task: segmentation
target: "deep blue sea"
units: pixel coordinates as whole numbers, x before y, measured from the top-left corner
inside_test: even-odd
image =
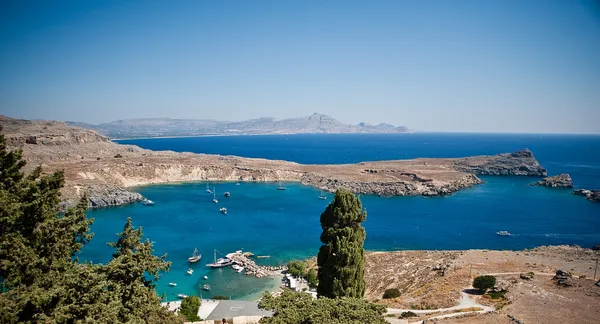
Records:
[[[82,250],[81,259],[105,263],[110,257],[111,251],[106,242],[115,240],[127,217],[132,217],[134,225],[143,227],[145,236],[154,242],[157,255],[167,253],[168,260],[173,262],[170,272],[164,275],[157,284],[157,290],[171,300],[179,293],[207,296],[224,295],[240,299],[254,299],[261,291],[278,286],[278,279],[260,279],[235,273],[231,269],[209,270],[203,265],[212,261],[214,248],[225,254],[239,249],[272,257],[257,261],[263,264],[280,264],[295,258],[306,258],[317,254],[320,231],[319,217],[328,202],[318,199],[319,192],[313,188],[293,183],[286,184],[288,191],[276,191],[276,184],[250,183],[212,183],[218,194],[219,204],[213,204],[212,195],[206,194],[206,183],[199,182],[138,187],[137,191],[157,203],[150,208],[139,204],[93,211],[87,215],[96,218],[91,230],[96,234],[91,243]],[[600,204],[592,203],[565,190],[528,186],[537,178],[521,177],[482,177],[485,183],[442,198],[361,196],[361,200],[367,211],[367,220],[364,224],[367,231],[366,250],[427,249],[519,249],[551,244],[576,244],[587,247],[600,242]],[[528,147],[551,175],[564,172],[571,174],[578,188],[600,189],[600,136],[582,135],[431,134],[423,133],[394,135],[282,135],[123,140],[117,142],[155,150],[167,150],[269,158],[316,164],[333,164],[422,157],[455,157],[510,152]],[[196,246],[203,254],[202,260],[194,266],[195,274],[187,277],[188,258]],[[200,289],[205,274],[213,290],[205,292]],[[494,233],[504,229],[515,235],[502,238]],[[221,215],[217,209],[221,206],[228,207],[228,215]],[[224,191],[232,192],[230,199],[222,196]],[[169,287],[168,282],[177,282],[177,288]]]

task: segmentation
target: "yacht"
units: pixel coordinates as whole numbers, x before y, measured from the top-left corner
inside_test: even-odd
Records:
[[[214,269],[215,268],[220,268],[229,266],[233,264],[233,261],[227,258],[219,258],[217,261],[216,256],[216,250],[214,250],[214,263],[210,263],[205,266],[207,266]]]
[[[209,183],[207,181],[206,188],[206,192],[208,193],[212,193],[212,192],[209,187]]]
[[[206,275],[204,276],[203,277],[204,280],[208,280],[208,278]]]
[[[241,184],[238,182],[237,181],[236,186],[239,186]]]
[[[177,295],[180,299],[184,299],[188,297],[187,295],[183,294],[179,294]]]
[[[325,200],[328,198],[322,193],[324,192],[320,191],[319,199],[321,200]]]
[[[145,206],[153,206],[156,204],[153,201],[146,198],[145,197],[142,201],[142,204]]]
[[[200,261],[202,254],[199,254],[197,248],[194,251],[192,256],[188,258],[188,261],[191,263],[195,263],[199,261]]]
[[[226,214],[227,214],[227,208],[223,207],[221,207],[220,210],[221,213]]]
[[[177,284],[173,282],[171,282],[170,281],[169,286],[173,287],[177,286]]]
[[[190,268],[185,272],[189,275],[192,275],[193,274],[193,270],[194,269]]]
[[[504,236],[511,236],[511,234],[507,231],[500,231],[496,233],[497,235]]]
[[[210,285],[206,284],[202,286],[204,287],[202,288],[206,291],[212,290],[211,289]]]
[[[286,187],[282,185],[281,181],[278,181],[278,185],[277,190],[287,190],[287,188]]]
[[[216,188],[213,188],[213,200],[211,200],[215,203],[218,203],[218,200],[216,198]]]

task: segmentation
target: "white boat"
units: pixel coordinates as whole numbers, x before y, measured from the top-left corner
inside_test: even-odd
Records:
[[[208,277],[206,275],[202,278],[205,280],[208,280]]]
[[[211,200],[215,203],[218,203],[218,200],[216,198],[216,188],[213,188],[213,200]]]
[[[227,208],[223,207],[221,207],[220,210],[221,213],[226,214],[227,214]]]
[[[179,294],[177,295],[180,299],[184,299],[188,297],[187,295],[183,294]]]
[[[500,231],[496,233],[497,235],[504,236],[511,236],[511,234],[507,231]]]
[[[206,266],[207,266],[214,269],[215,268],[219,268],[226,267],[234,263],[233,262],[233,261],[227,258],[219,258],[217,261],[216,256],[216,250],[214,250],[214,263],[207,264]]]
[[[192,256],[188,258],[188,260],[190,263],[194,263],[200,261],[202,254],[198,254],[198,252],[197,247],[194,251]]]
[[[193,273],[193,269],[189,268],[186,272],[188,275],[192,275]]]
[[[169,286],[173,287],[177,286],[177,284],[173,282],[171,282],[170,281]]]
[[[234,264],[233,263],[232,268],[237,271],[238,270],[241,268],[243,268],[237,264]]]
[[[210,285],[206,284],[204,286],[203,284],[203,289],[207,291],[211,290],[211,289]]]
[[[208,193],[212,193],[212,192],[209,187],[209,183],[207,181],[206,188],[206,192]]]
[[[319,199],[321,200],[325,200],[328,198],[322,193],[324,192],[320,191]]]
[[[241,273],[244,269],[244,267],[240,267],[237,271],[239,273]]]
[[[236,186],[239,186],[241,184],[238,182],[237,181]]]
[[[146,198],[145,197],[142,201],[142,204],[146,206],[153,206],[156,204],[153,201]]]
[[[282,185],[281,181],[278,181],[278,185],[277,190],[287,190],[287,188],[286,187]]]

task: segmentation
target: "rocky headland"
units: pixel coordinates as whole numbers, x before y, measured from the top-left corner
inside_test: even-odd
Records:
[[[285,161],[214,155],[145,150],[136,146],[116,144],[97,132],[67,125],[61,122],[18,120],[0,116],[0,123],[10,148],[21,148],[29,170],[41,164],[46,172],[64,170],[66,183],[62,193],[64,205],[72,205],[86,192],[90,201],[90,207],[101,207],[124,204],[141,200],[141,196],[127,188],[143,185],[173,182],[194,181],[253,181],[260,182],[293,181],[331,192],[344,186],[355,193],[394,196],[418,195],[429,196],[446,195],[483,182],[476,175],[503,175],[546,176],[546,171],[538,162],[529,150],[490,156],[479,156],[463,158],[441,158],[367,162],[339,165],[306,165]]]
[[[574,184],[569,174],[564,173],[555,176],[543,178],[543,179],[530,185],[534,186],[543,186],[553,188],[573,188]]]
[[[593,190],[581,189],[577,189],[573,191],[573,194],[583,196],[587,199],[594,202],[600,202],[600,190]]]

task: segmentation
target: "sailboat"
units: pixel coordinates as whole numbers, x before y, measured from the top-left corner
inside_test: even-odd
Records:
[[[192,256],[188,258],[188,260],[190,263],[194,263],[199,261],[201,258],[202,254],[198,254],[198,251],[196,247],[195,249]]]
[[[218,200],[216,198],[216,188],[213,188],[213,200],[211,200],[215,203],[218,203]]]
[[[323,191],[320,191],[319,199],[324,200],[328,199],[327,198],[323,193]]]
[[[209,184],[207,181],[206,188],[206,192],[208,193],[212,193],[212,192],[209,188]]]
[[[287,190],[287,188],[282,185],[281,181],[278,181],[278,185],[277,190]]]
[[[233,261],[227,258],[219,258],[217,261],[216,254],[217,250],[215,248],[214,253],[214,263],[207,264],[206,266],[210,267],[211,268],[220,268],[224,267],[229,266],[234,263],[233,262]]]
[[[223,207],[222,208],[221,206],[220,211],[222,214],[227,214],[227,208]]]

